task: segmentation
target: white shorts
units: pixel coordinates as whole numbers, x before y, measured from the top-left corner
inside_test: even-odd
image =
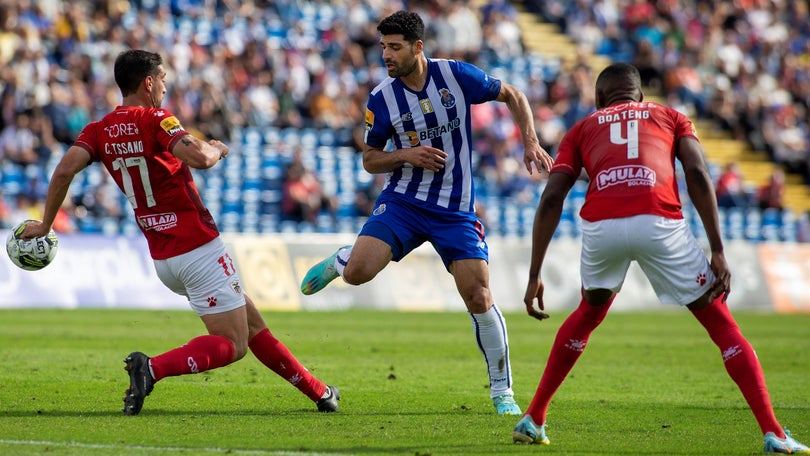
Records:
[[[225,312],[244,306],[246,301],[235,266],[222,239],[218,237],[208,243],[189,252],[164,260],[154,260],[156,271],[159,278],[169,289],[178,294],[187,297],[192,308],[199,316]]]
[[[660,301],[665,304],[688,305],[704,294],[715,278],[706,255],[683,219],[670,219],[652,215],[640,215],[631,217],[591,222],[583,221],[582,230],[583,235],[580,271],[583,288],[589,290],[602,288],[617,292],[621,290],[631,261],[636,261],[650,282]]]

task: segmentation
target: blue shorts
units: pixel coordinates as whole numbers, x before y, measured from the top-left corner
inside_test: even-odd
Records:
[[[485,241],[485,234],[483,225],[474,212],[454,212],[431,208],[395,199],[382,197],[377,199],[374,211],[361,230],[359,234],[374,237],[387,243],[391,248],[394,261],[398,261],[425,242],[430,242],[441,258],[446,268],[455,260],[478,258],[488,262],[488,247]]]

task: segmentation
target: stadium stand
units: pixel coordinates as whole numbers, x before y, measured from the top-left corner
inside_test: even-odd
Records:
[[[539,138],[551,153],[565,129],[591,110],[593,77],[613,59],[640,62],[644,40],[656,42],[645,56],[653,63],[644,67],[650,92],[696,117],[716,177],[727,161],[738,161],[751,194],[779,167],[788,170],[783,211],[764,211],[752,206],[722,213],[727,238],[757,241],[802,241],[810,206],[807,183],[808,124],[810,31],[795,3],[741,2],[734,8],[721,1],[688,2],[676,12],[670,2],[444,1],[379,2],[375,0],[243,2],[136,2],[21,2],[0,11],[0,82],[2,110],[0,118],[0,188],[8,211],[0,211],[0,223],[7,228],[20,218],[38,217],[44,186],[56,161],[84,124],[112,108],[120,99],[108,70],[115,55],[129,45],[162,51],[171,77],[166,107],[202,129],[194,134],[228,140],[235,152],[221,165],[195,175],[204,198],[223,231],[265,233],[288,232],[356,232],[368,214],[359,205],[381,182],[363,170],[359,151],[360,119],[367,92],[386,74],[380,65],[374,26],[379,17],[403,7],[419,10],[425,18],[433,57],[465,58],[522,88],[536,108]],[[491,235],[528,236],[543,181],[522,174],[520,143],[506,110],[487,103],[476,112],[477,189],[481,214]],[[92,166],[76,180],[64,209],[67,221],[60,230],[128,234],[138,230],[124,199],[111,190],[103,170]],[[318,178],[325,194],[337,202],[332,211],[324,211],[313,220],[297,221],[283,215],[283,184],[287,169],[295,155]],[[732,77],[719,63],[701,61],[699,78],[703,92],[690,94],[677,84],[668,84],[682,54],[699,58],[696,48],[734,56],[732,42],[751,55],[738,66],[745,71]],[[577,184],[566,205],[557,236],[578,236],[578,210],[586,186]],[[799,143],[805,140],[804,161],[795,150],[788,164],[783,130],[790,126]],[[762,87],[774,87],[770,96],[746,101],[745,94],[764,93]],[[787,47],[797,58],[775,59]],[[691,223],[699,223],[688,203],[685,212]],[[781,114],[789,104],[796,111],[792,119]],[[744,19],[760,28],[739,26]]]

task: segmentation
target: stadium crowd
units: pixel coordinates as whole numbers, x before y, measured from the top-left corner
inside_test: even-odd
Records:
[[[403,1],[372,0],[294,1],[171,0],[91,1],[22,0],[0,8],[0,172],[2,176],[0,222],[6,227],[24,218],[37,218],[50,170],[83,125],[115,107],[121,100],[109,69],[117,53],[130,47],[162,52],[171,82],[165,105],[183,121],[199,127],[198,136],[221,139],[237,147],[243,131],[253,128],[332,130],[339,133],[339,145],[359,150],[362,139],[362,114],[367,94],[387,74],[381,64],[375,27],[378,19],[402,8],[416,10],[425,18],[432,57],[463,58],[518,86],[530,99],[542,145],[552,153],[565,130],[593,109],[593,70],[584,63],[562,72],[559,61],[543,58],[524,48],[514,6],[506,0],[473,1],[429,0]],[[637,64],[649,89],[660,91],[669,103],[697,117],[711,119],[791,171],[808,177],[810,105],[810,27],[807,1],[741,1],[553,0],[524,2],[527,8],[560,25],[584,50]],[[534,205],[539,194],[537,178],[522,172],[519,134],[504,107],[491,103],[476,106],[474,123],[480,192],[489,196]],[[58,227],[62,231],[98,229],[97,225],[81,223],[90,219],[124,220],[123,201],[102,172],[73,189]],[[282,182],[280,186],[312,192],[297,202],[284,190],[280,218],[302,220],[313,217],[311,205],[335,217],[339,204],[327,185]],[[372,179],[357,190],[355,216],[364,216],[379,180]],[[280,152],[298,179],[318,172],[297,159],[294,146]]]
[[[669,103],[699,117],[713,119],[737,138],[748,141],[756,150],[768,154],[772,160],[808,178],[810,103],[810,24],[808,20],[808,1],[737,0],[732,2],[717,0],[700,1],[648,0],[611,1],[599,0],[532,2],[532,7],[547,20],[556,23],[588,51],[607,55],[616,60],[633,62],[641,70],[646,86],[660,89]]]

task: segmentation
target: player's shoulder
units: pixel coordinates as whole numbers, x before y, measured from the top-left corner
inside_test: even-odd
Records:
[[[454,75],[465,74],[479,74],[485,72],[481,68],[471,63],[454,59],[445,59],[433,58],[428,60],[428,65],[429,71],[438,70],[450,70]]]
[[[391,77],[386,77],[372,89],[370,93],[370,97],[379,97],[385,88],[392,86],[396,79]]]

